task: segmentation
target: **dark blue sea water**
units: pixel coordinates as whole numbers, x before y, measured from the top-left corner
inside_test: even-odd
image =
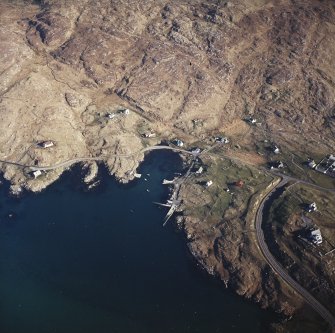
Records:
[[[56,183],[40,194],[27,194],[21,199],[8,198],[7,185],[0,187],[0,333],[47,333],[51,332],[72,333],[124,333],[137,332],[141,333],[174,332],[182,333],[241,332],[262,332],[273,316],[223,288],[222,284],[207,275],[199,269],[189,255],[182,234],[175,231],[172,223],[163,229],[162,224],[165,211],[151,203],[167,198],[167,188],[161,185],[162,179],[172,177],[173,173],[181,170],[181,163],[177,155],[167,152],[153,152],[140,169],[144,178],[125,186],[119,185],[110,177],[102,175],[102,184],[93,192],[82,191],[78,169],[67,173]]]

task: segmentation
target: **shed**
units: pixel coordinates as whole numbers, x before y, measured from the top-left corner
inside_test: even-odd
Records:
[[[235,182],[235,186],[241,188],[245,185],[244,184],[243,180],[237,180],[239,181]]]
[[[55,145],[53,141],[49,140],[45,141],[43,141],[39,143],[38,142],[38,146],[45,149],[45,148],[49,148],[54,146]]]
[[[308,161],[308,167],[314,169],[316,166],[316,162],[312,159]]]
[[[125,110],[121,110],[120,113],[124,115],[129,115],[130,114],[130,110],[128,109],[123,109]]]

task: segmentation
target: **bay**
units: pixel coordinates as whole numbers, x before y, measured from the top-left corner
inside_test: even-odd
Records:
[[[80,168],[76,167],[62,176],[60,180],[38,195],[29,193],[18,199],[8,197],[8,183],[1,187],[0,196],[0,333],[21,333],[25,332],[44,333],[54,332],[69,333],[106,333],[197,332],[201,333],[220,332],[266,332],[268,324],[276,318],[271,312],[266,311],[223,288],[222,284],[199,269],[187,250],[186,242],[182,234],[177,232],[171,220],[166,228],[161,227],[166,211],[152,203],[166,200],[169,191],[161,183],[164,178],[170,179],[183,168],[179,156],[171,152],[156,151],[150,154],[140,168],[143,177],[127,185],[119,185],[103,168],[100,175],[101,183],[94,191],[83,191]]]

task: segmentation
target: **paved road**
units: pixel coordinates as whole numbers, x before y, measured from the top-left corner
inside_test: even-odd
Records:
[[[81,157],[68,160],[54,165],[46,166],[35,166],[23,164],[18,162],[14,162],[10,161],[0,160],[0,163],[18,166],[19,167],[28,168],[34,171],[40,170],[41,171],[45,171],[54,170],[54,169],[67,167],[79,162],[100,161],[104,161],[110,158],[127,158],[135,156],[148,151],[165,149],[166,150],[170,150],[191,155],[195,157],[199,156],[202,153],[193,153],[187,150],[175,147],[165,146],[152,146],[143,149],[137,152],[129,154],[115,154],[109,155],[105,157]]]
[[[297,292],[301,295],[304,300],[317,312],[331,325],[332,329],[335,329],[335,317],[318,301],[305,289],[295,280],[290,276],[287,272],[277,261],[273,256],[270,251],[266,243],[262,227],[263,216],[263,212],[266,201],[271,197],[276,190],[284,186],[290,181],[292,177],[286,177],[284,176],[281,182],[272,189],[263,199],[260,204],[257,211],[255,223],[256,233],[258,244],[261,251],[266,260],[273,270],[289,285]]]
[[[335,188],[326,188],[318,185],[311,182],[294,177],[286,175],[277,171],[267,170],[266,171],[283,179],[285,179],[288,181],[292,181],[306,185],[312,187],[321,191],[334,192],[335,194]]]

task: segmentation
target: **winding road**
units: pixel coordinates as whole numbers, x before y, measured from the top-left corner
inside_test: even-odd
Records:
[[[283,176],[281,181],[264,197],[259,206],[256,214],[255,225],[256,231],[256,235],[259,247],[263,255],[267,262],[273,270],[305,300],[317,313],[329,323],[333,330],[335,329],[335,317],[317,300],[304,288],[295,280],[290,276],[287,272],[277,261],[271,253],[266,243],[262,227],[263,217],[263,212],[265,204],[270,197],[280,188],[286,185],[291,179],[290,177]]]
[[[175,147],[167,146],[150,146],[136,152],[128,154],[114,154],[103,157],[80,157],[72,159],[67,160],[53,165],[47,166],[37,166],[22,164],[22,163],[3,160],[0,160],[0,163],[12,165],[24,168],[28,168],[32,171],[38,171],[36,170],[45,171],[55,170],[55,169],[68,167],[76,163],[82,162],[97,161],[105,161],[109,158],[127,158],[135,156],[149,151],[158,150],[171,150],[177,152],[191,155],[195,157],[199,156],[203,152],[197,153],[193,152],[183,149]]]

